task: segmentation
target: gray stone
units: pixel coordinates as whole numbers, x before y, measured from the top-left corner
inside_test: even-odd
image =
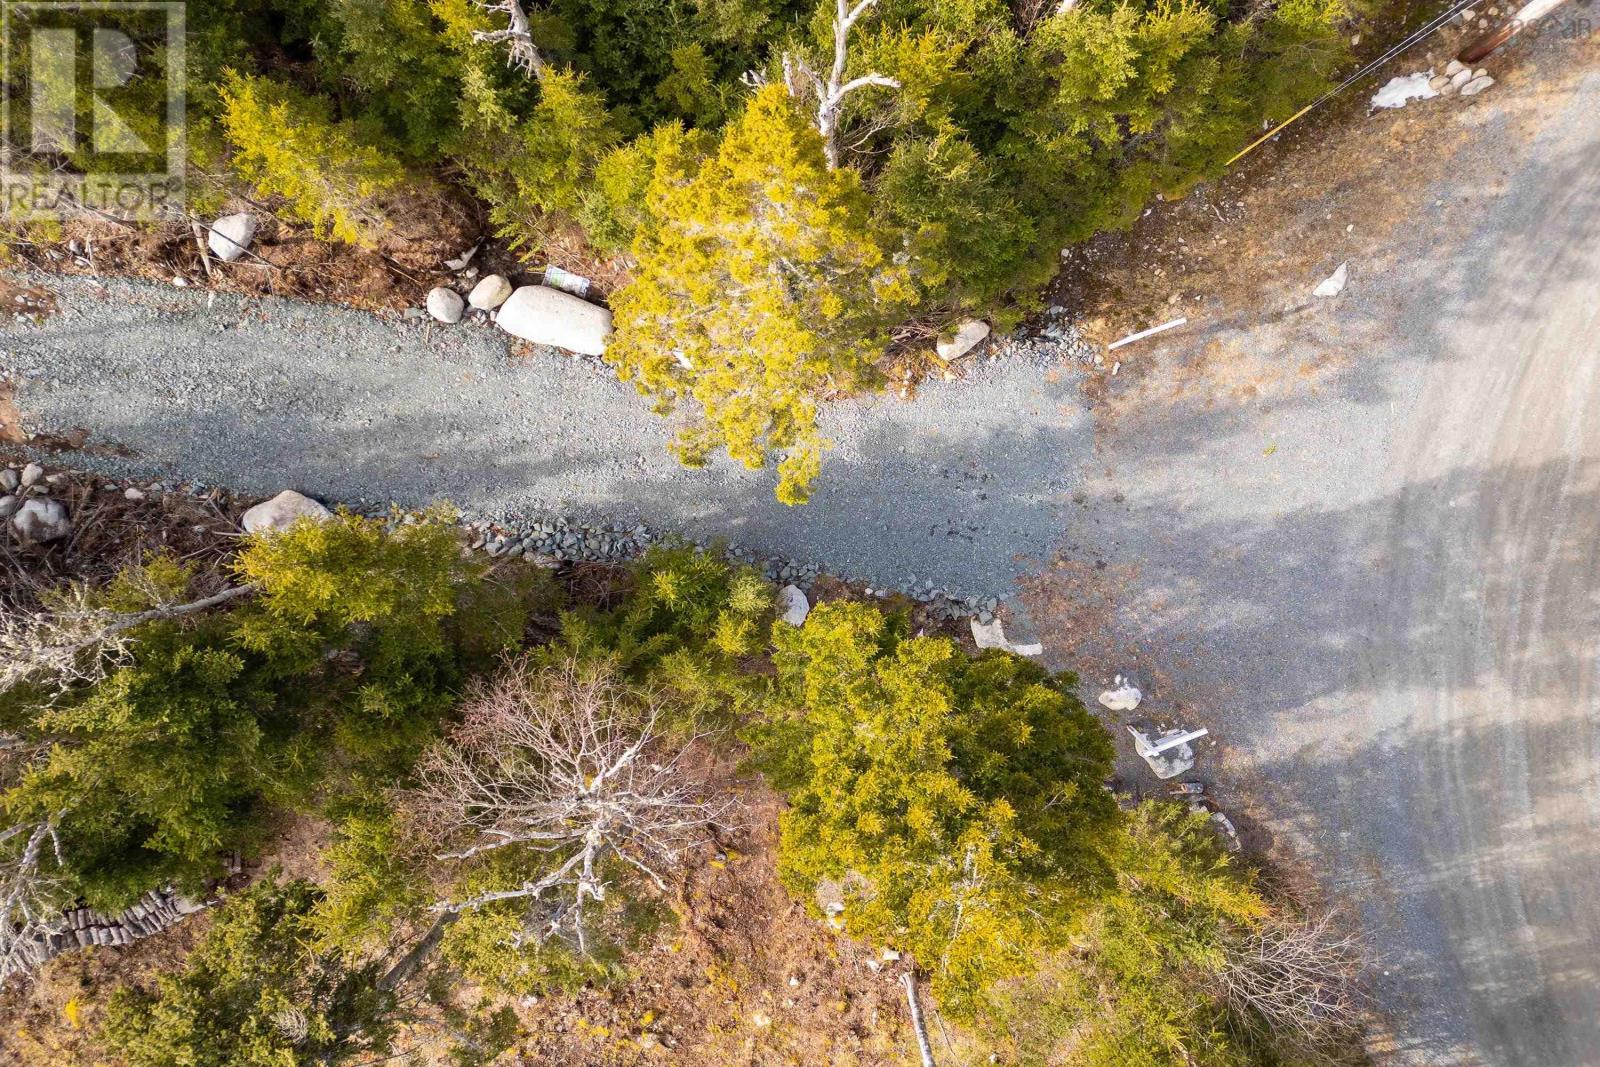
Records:
[[[321,521],[331,517],[331,512],[322,504],[293,490],[286,490],[269,500],[248,509],[242,517],[241,523],[246,532],[254,534],[278,531],[287,528],[302,518]]]
[[[426,302],[426,309],[429,315],[438,321],[448,324],[454,324],[460,321],[464,308],[462,297],[453,290],[445,287],[436,287],[429,292]]]
[[[26,500],[11,518],[11,526],[25,539],[36,544],[56,540],[69,534],[73,528],[65,506],[57,501],[46,496]]]
[[[798,627],[803,625],[810,611],[810,604],[804,592],[795,585],[789,584],[778,591],[778,606],[781,612],[780,619],[789,625]]]
[[[936,342],[936,350],[939,357],[947,361],[959,358],[972,350],[990,334],[990,325],[980,320],[969,320],[964,322],[949,336],[942,335]]]
[[[1472,97],[1494,85],[1496,79],[1487,75],[1474,78],[1461,87],[1460,92],[1461,97]]]
[[[492,274],[480,279],[468,295],[467,302],[471,307],[482,310],[490,311],[500,307],[511,295],[514,290],[507,278],[498,274]]]
[[[221,217],[213,222],[208,237],[208,246],[212,254],[224,262],[233,262],[243,256],[250,245],[256,232],[257,224],[254,216],[247,213],[238,213]]]
[[[496,322],[501,329],[523,340],[593,356],[602,355],[612,329],[612,315],[608,310],[571,295],[546,286],[524,286],[515,290],[498,311]]]
[[[8,519],[21,507],[21,498],[14,495],[8,495],[0,498],[0,522]]]
[[[44,472],[42,466],[37,463],[29,463],[23,468],[20,478],[20,483],[23,488],[31,487],[42,479]]]
[[[10,492],[18,488],[20,481],[20,477],[17,471],[10,469],[0,469],[0,491]]]

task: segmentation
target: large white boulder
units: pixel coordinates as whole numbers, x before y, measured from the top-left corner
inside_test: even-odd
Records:
[[[990,335],[990,325],[980,320],[970,320],[963,323],[950,335],[940,337],[936,342],[936,350],[939,357],[946,361],[958,358],[966,354]]]
[[[514,336],[534,343],[552,346],[587,355],[602,355],[612,328],[611,311],[550,287],[536,285],[519,287],[500,308],[496,320],[500,327]]]
[[[778,593],[778,606],[781,620],[789,625],[798,627],[803,625],[811,609],[808,599],[803,591],[792,583],[781,588]]]
[[[250,245],[256,232],[257,224],[254,217],[246,212],[220,217],[212,223],[208,238],[208,245],[212,255],[225,262],[232,262],[242,257]]]
[[[11,518],[11,524],[18,534],[30,542],[42,543],[58,539],[71,533],[72,525],[65,506],[58,501],[47,497],[36,497],[25,501]]]
[[[474,308],[487,311],[493,310],[501,306],[512,294],[513,288],[507,278],[498,274],[491,274],[479,280],[470,293],[467,299],[468,304]]]
[[[429,292],[426,301],[426,309],[430,316],[441,323],[454,324],[460,321],[464,308],[462,297],[453,290],[445,287],[436,287]]]
[[[320,521],[331,517],[331,512],[320,503],[293,490],[285,490],[274,497],[247,510],[242,517],[241,523],[247,533],[256,534],[286,529],[302,518]]]

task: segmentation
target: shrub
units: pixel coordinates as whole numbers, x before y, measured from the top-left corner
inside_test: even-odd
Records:
[[[1028,971],[1040,949],[1058,940],[1061,916],[1078,894],[1091,890],[1103,875],[1102,848],[1115,825],[1116,807],[1101,785],[1110,768],[1110,739],[1083,707],[1036,667],[999,652],[970,660],[948,639],[904,637],[897,625],[867,605],[822,604],[813,611],[804,628],[776,628],[776,662],[783,690],[801,710],[802,720],[782,739],[807,755],[779,762],[788,769],[791,806],[780,821],[779,875],[789,890],[816,910],[820,892],[843,904],[843,927],[855,937],[900,945],[928,970],[944,1008],[959,1017],[971,1016],[991,982]]]
[[[373,145],[362,143],[352,123],[335,121],[325,102],[264,78],[242,76],[229,71],[218,89],[222,102],[221,125],[234,150],[232,166],[264,196],[283,196],[288,217],[310,224],[317,235],[355,244],[373,244],[386,225],[382,199],[400,185],[404,172],[399,162]]]

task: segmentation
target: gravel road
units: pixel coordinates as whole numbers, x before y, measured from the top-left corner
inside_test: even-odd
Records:
[[[274,492],[286,485],[325,499],[422,505],[442,498],[491,517],[566,515],[641,521],[703,539],[724,537],[768,555],[825,562],[835,572],[891,586],[929,577],[962,594],[1004,591],[1024,556],[1047,554],[1058,535],[1073,482],[1065,458],[1087,450],[1091,429],[1070,374],[1047,377],[1027,358],[983,362],[967,382],[931,384],[913,404],[888,397],[833,407],[824,431],[835,444],[808,507],[790,508],[775,502],[772,475],[721,461],[703,470],[685,470],[666,451],[670,430],[637,393],[598,363],[545,350],[523,359],[511,356],[500,332],[485,322],[447,327],[283,301],[251,300],[134,281],[80,278],[30,279],[54,292],[61,312],[34,326],[26,318],[0,324],[0,371],[22,376],[21,399],[31,430],[89,428],[92,442],[127,449],[128,458],[91,460],[102,470],[156,477],[180,475],[245,491]]]
[[[838,443],[809,507],[789,510],[772,501],[770,476],[726,467],[684,472],[662,453],[667,431],[634,395],[592,364],[549,354],[514,361],[488,329],[423,327],[347,312],[118,282],[52,281],[66,312],[37,326],[0,325],[0,364],[25,376],[20,402],[35,429],[81,426],[132,454],[97,464],[151,476],[175,473],[262,493],[287,484],[324,497],[421,503],[443,496],[487,513],[600,513],[735,541],[884,583],[928,576],[959,591],[1001,590],[1019,575],[1050,656],[1089,675],[1132,668],[1151,697],[1143,711],[1213,728],[1201,771],[1250,788],[1223,798],[1248,830],[1289,840],[1358,913],[1381,957],[1380,993],[1394,1016],[1393,1062],[1559,1067],[1600,1064],[1600,618],[1600,169],[1600,78],[1591,63],[1559,78],[1510,80],[1452,114],[1471,129],[1472,150],[1448,182],[1416,192],[1415,213],[1384,248],[1363,251],[1339,300],[1254,309],[1252,326],[1195,324],[1133,354],[1106,401],[1090,410],[1072,373],[1050,375],[1023,359],[984,364],[971,382],[928,387],[914,404],[884,399],[833,409],[827,431]],[[1195,384],[1161,369],[1209,351],[1233,377]],[[1101,596],[1110,606],[1097,621],[1078,610]]]

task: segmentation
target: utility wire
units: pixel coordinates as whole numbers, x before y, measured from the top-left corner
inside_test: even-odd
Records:
[[[1223,166],[1229,167],[1259,146],[1279,134],[1291,124],[1341,93],[1376,69],[1434,33],[1461,12],[1481,4],[1484,0],[1463,0],[1458,4],[1437,16],[1358,70],[1343,82],[1304,107],[1231,158]]]

